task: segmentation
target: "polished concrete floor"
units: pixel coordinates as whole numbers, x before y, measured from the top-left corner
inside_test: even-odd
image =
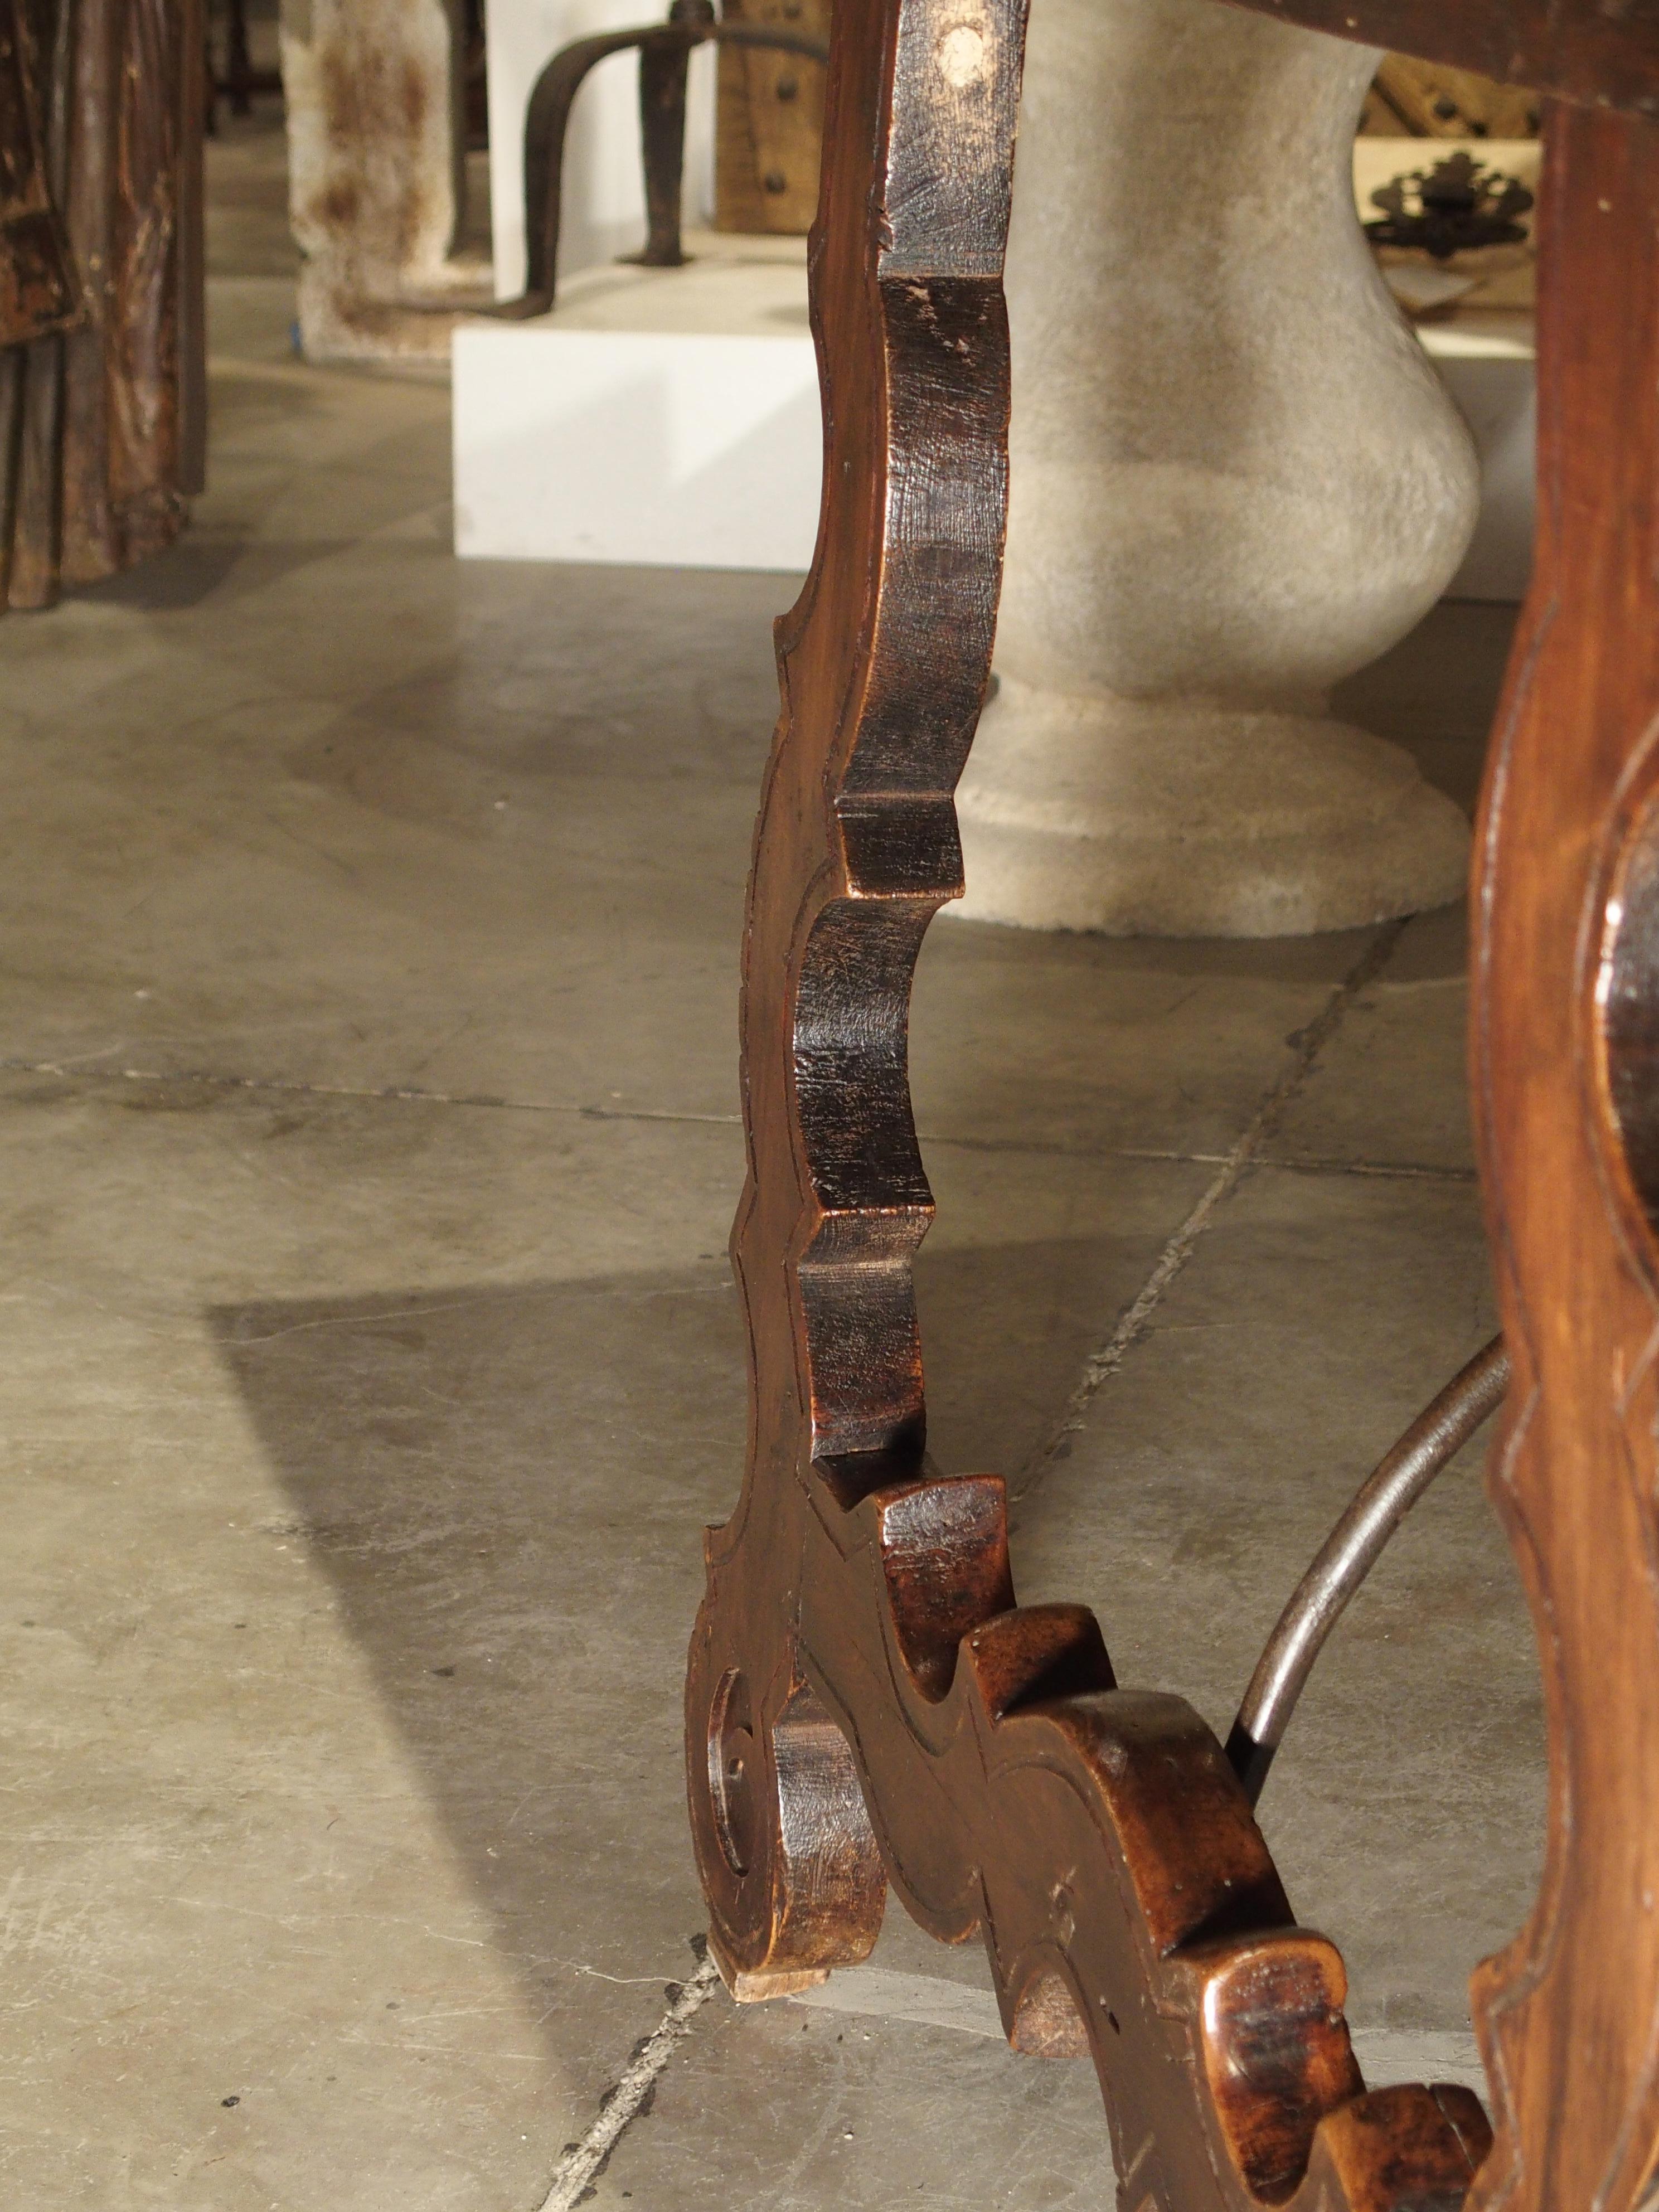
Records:
[[[872,1966],[805,2003],[739,2010],[695,1983],[700,1911],[683,1821],[678,1679],[700,1584],[700,1530],[733,1499],[744,1437],[743,1376],[724,1243],[740,1176],[733,1031],[738,920],[754,803],[774,703],[768,623],[789,592],[781,578],[457,565],[448,550],[447,392],[433,385],[307,369],[289,350],[292,280],[267,140],[233,132],[215,152],[212,487],[186,539],[150,568],[0,630],[0,735],[12,830],[4,879],[4,1545],[0,1547],[0,1709],[7,1737],[0,2170],[9,2204],[99,2212],[520,2212],[571,2204],[985,2212],[1109,2203],[1107,2139],[1088,2068],[1016,2058],[988,2033],[983,1963],[891,1924]],[[1404,1421],[1494,1327],[1463,1097],[1462,917],[1413,920],[1356,989],[1377,933],[1263,945],[1115,943],[940,922],[926,945],[915,1012],[917,1111],[941,1213],[919,1270],[938,1456],[1011,1476],[1022,1594],[1091,1601],[1123,1677],[1181,1689],[1224,1731],[1264,1632],[1349,1489]],[[1407,1528],[1339,1632],[1263,1799],[1262,1819],[1302,1916],[1343,1944],[1363,2053],[1384,2075],[1468,2070],[1467,1972],[1525,1913],[1537,1869],[1542,1781],[1536,1673],[1514,1577],[1469,1451]],[[1347,706],[1468,801],[1510,617],[1449,607],[1352,690]],[[1237,1150],[1329,1010],[1334,1021],[1251,1165]],[[1218,1202],[1127,1350],[1119,1325],[1206,1199]]]

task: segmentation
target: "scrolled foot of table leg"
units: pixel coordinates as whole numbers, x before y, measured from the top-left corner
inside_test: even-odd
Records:
[[[886,1883],[851,1750],[811,1687],[794,1674],[792,1653],[757,1682],[720,1626],[714,1599],[706,1602],[693,1639],[687,1686],[687,1771],[693,1837],[709,1915],[709,1952],[735,1999],[750,2002],[787,1995],[826,1979],[830,1969],[867,1958],[879,1930]]]

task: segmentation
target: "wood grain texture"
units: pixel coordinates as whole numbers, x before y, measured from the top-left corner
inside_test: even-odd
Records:
[[[183,526],[204,473],[206,413],[201,149],[204,117],[203,39],[199,0],[29,0],[45,99],[45,163],[52,200],[64,214],[84,312],[73,328],[19,349],[0,389],[5,415],[7,604],[32,609],[52,605],[64,586],[94,582],[165,548]]]
[[[1385,55],[1369,96],[1361,130],[1393,137],[1401,134],[1428,137],[1531,138],[1539,136],[1541,118],[1540,97],[1528,86],[1498,84],[1470,70],[1424,64],[1405,55]]]
[[[1650,115],[1659,114],[1659,0],[1228,0],[1232,4],[1296,25],[1478,73],[1498,82],[1529,87],[1566,100]]]
[[[824,71],[775,50],[728,46],[721,50],[719,64],[715,167],[715,228],[736,233],[799,234],[808,230],[817,201],[823,118]],[[827,40],[830,20],[830,0],[726,0],[724,21],[763,25]]]
[[[825,173],[808,258],[826,419],[824,496],[811,575],[777,635],[782,710],[762,792],[744,945],[743,1087],[749,1170],[732,1246],[749,1333],[752,1408],[746,1477],[734,1518],[707,1539],[708,1591],[692,1639],[686,1705],[690,1808],[715,1954],[738,1997],[777,1996],[869,1953],[890,1880],[916,1920],[945,1942],[984,1941],[1010,2040],[1032,2053],[1092,2057],[1103,2089],[1126,2207],[1197,2212],[1267,2205],[1423,2212],[1459,2205],[1491,2140],[1478,2100],[1454,2087],[1364,2089],[1344,2023],[1345,1971],[1329,1941],[1297,1925],[1243,1790],[1209,1728],[1177,1697],[1117,1686],[1097,1623],[1081,1606],[1018,1607],[1010,1576],[1003,1484],[994,1474],[941,1475],[929,1462],[911,1263],[933,1212],[912,1126],[906,1058],[908,987],[924,930],[962,883],[953,798],[988,678],[1006,508],[1008,344],[1001,282],[1023,23],[1015,0],[837,0],[827,100]]]
[[[60,209],[52,198],[47,171],[45,114],[40,92],[42,56],[34,52],[34,25],[24,0],[0,0],[0,348],[21,345],[70,325],[79,313],[78,291]]]
[[[1540,492],[1534,579],[1497,731],[1480,834],[1473,1075],[1488,1218],[1515,1387],[1488,1475],[1531,1599],[1542,1661],[1552,1763],[1547,1859],[1537,1909],[1515,1944],[1476,1974],[1475,2014],[1492,2086],[1498,2147],[1475,2197],[1478,2207],[1626,2209],[1647,2201],[1659,2167],[1659,1534],[1656,1509],[1659,1278],[1653,1229],[1659,1206],[1659,130],[1610,115],[1559,107],[1549,113],[1540,222]]]

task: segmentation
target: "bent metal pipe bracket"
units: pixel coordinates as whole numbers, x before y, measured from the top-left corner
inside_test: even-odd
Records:
[[[1227,1754],[1253,1806],[1258,1802],[1272,1762],[1317,1658],[1338,1620],[1407,1516],[1443,1468],[1503,1403],[1510,1379],[1502,1336],[1491,1340],[1430,1403],[1363,1483],[1282,1612],[1256,1666],[1227,1741]]]
[[[693,48],[704,44],[782,51],[823,64],[830,51],[821,40],[774,26],[718,21],[712,0],[673,0],[666,22],[595,34],[572,42],[554,55],[536,81],[526,111],[524,162],[526,206],[526,280],[523,294],[483,311],[499,319],[526,320],[549,313],[555,304],[562,207],[562,162],[571,112],[578,92],[598,64],[621,52],[638,51],[640,106],[647,238],[640,253],[623,258],[654,269],[682,266],[686,259],[680,234],[689,58]]]

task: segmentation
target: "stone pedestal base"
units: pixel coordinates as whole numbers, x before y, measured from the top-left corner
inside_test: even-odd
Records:
[[[1401,749],[1318,713],[1251,712],[1168,696],[1146,702],[1042,691],[1006,677],[983,716],[959,805],[968,896],[944,911],[971,919],[1114,934],[1273,936],[1353,927],[1447,903],[1462,895],[1468,868],[1469,827],[1457,805],[1426,784]]]
[[[1454,899],[1464,881],[1468,829],[1400,751],[1327,717],[1334,687],[1405,636],[1447,586],[1468,546],[1479,506],[1479,465],[1468,432],[1382,283],[1358,220],[1352,185],[1355,127],[1376,53],[1203,0],[1033,0],[1007,266],[1012,374],[1007,555],[995,653],[1001,683],[958,789],[970,914],[1042,927],[1135,933],[1260,935],[1350,927]]]

